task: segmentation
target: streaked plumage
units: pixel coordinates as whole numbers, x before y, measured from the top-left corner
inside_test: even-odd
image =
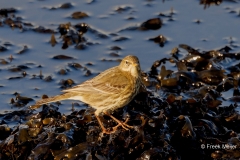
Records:
[[[139,91],[141,86],[143,86],[141,78],[141,71],[139,62],[137,56],[128,55],[121,61],[120,65],[106,70],[95,77],[80,84],[74,87],[69,89],[63,90],[63,94],[52,97],[45,99],[40,100],[36,102],[36,105],[40,105],[52,102],[64,100],[66,99],[79,100],[90,105],[91,106],[96,109],[95,114],[102,128],[104,133],[112,133],[104,128],[98,117],[101,112],[103,112],[107,114],[120,124],[123,128],[130,127],[126,124],[116,120],[112,116],[107,113],[108,110],[113,110],[124,106],[128,104],[134,97]]]

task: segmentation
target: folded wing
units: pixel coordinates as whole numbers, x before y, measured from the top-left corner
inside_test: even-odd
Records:
[[[121,72],[117,67],[112,67],[114,68],[109,69],[95,77],[95,78],[88,80],[81,84],[76,86],[69,89],[63,90],[63,92],[89,92],[87,91],[93,92],[94,89],[97,92],[99,92],[111,94],[118,94],[125,90],[130,84],[128,78],[123,74]],[[112,71],[113,69],[114,71],[114,72]]]

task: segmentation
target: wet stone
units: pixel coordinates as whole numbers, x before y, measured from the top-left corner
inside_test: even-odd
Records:
[[[7,50],[7,48],[5,48],[5,47],[0,45],[0,52],[3,52]]]
[[[84,50],[88,47],[87,46],[83,44],[78,44],[80,45],[75,46],[75,48],[80,50]]]
[[[58,56],[54,56],[53,59],[59,59],[62,60],[60,59],[65,60],[70,59],[74,59],[74,58],[69,56],[63,55],[56,55]]]
[[[119,13],[121,13],[125,11],[127,11],[133,8],[130,6],[120,6],[116,8],[115,11]]]
[[[75,82],[71,79],[66,79],[68,80],[61,80],[60,84],[64,86],[65,87],[61,87],[64,88],[69,87],[73,85],[74,83]]]
[[[0,59],[0,64],[7,65],[5,64],[9,64],[9,62],[3,59],[1,61]]]
[[[18,65],[17,67],[21,69],[29,69],[29,67],[25,65]]]
[[[69,63],[68,66],[69,66],[76,69],[82,68],[82,65],[78,63]]]
[[[66,75],[67,74],[67,70],[63,69],[61,69],[58,73],[61,75]]]
[[[160,18],[152,18],[154,19],[150,19],[146,21],[141,24],[140,29],[145,30],[156,30],[161,28],[162,24],[162,22]]]
[[[163,47],[167,41],[166,37],[162,36],[164,35],[160,35],[154,38],[150,38],[149,40],[154,41],[156,43],[158,43],[160,47]]]
[[[88,14],[87,14],[83,12],[78,11],[78,12],[71,13],[73,14],[71,15],[73,19],[80,19],[84,18],[89,17]]]
[[[0,10],[0,15],[6,17],[8,17],[9,12],[10,13],[14,13],[18,11],[14,8],[3,8],[1,9]]]
[[[48,29],[42,26],[39,26],[35,28],[34,27],[33,31],[41,33],[54,33],[54,30],[50,29]]]
[[[90,62],[89,62],[87,63],[86,64],[86,65],[91,66],[95,65],[94,64]]]
[[[88,70],[85,72],[85,76],[89,76],[93,74],[90,72],[92,71]]]
[[[20,76],[15,76],[17,77],[12,77],[8,78],[9,80],[20,79],[24,77]]]
[[[119,57],[119,54],[113,52],[112,51],[109,55],[113,57]]]
[[[48,76],[44,78],[44,81],[49,82],[51,82],[53,80],[52,76]]]
[[[116,50],[117,51],[122,50],[122,48],[117,46],[113,46],[109,49],[112,50]]]
[[[74,6],[70,3],[65,3],[63,4],[58,8],[66,9],[71,8]]]
[[[124,41],[130,39],[127,37],[118,37],[114,39],[115,42]]]
[[[19,72],[23,70],[19,67],[12,67],[8,69],[10,70],[8,71],[15,72]]]

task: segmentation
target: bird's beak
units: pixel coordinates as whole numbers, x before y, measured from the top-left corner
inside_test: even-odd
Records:
[[[134,68],[135,67],[139,65],[137,63],[133,63]]]

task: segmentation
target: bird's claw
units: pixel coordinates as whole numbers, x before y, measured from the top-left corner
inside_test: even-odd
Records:
[[[113,131],[116,131],[119,126],[122,126],[123,129],[128,130],[133,128],[134,127],[129,125],[126,123],[130,120],[129,119],[128,117],[125,121],[126,122],[121,122],[121,120],[119,124],[118,122],[118,126],[117,124],[114,128],[113,126]]]
[[[108,127],[108,129],[105,128],[101,122],[101,121],[97,115],[96,116],[97,120],[98,120],[100,125],[102,129],[102,133],[111,134],[111,133],[115,133],[120,125],[123,129],[128,130],[133,128],[134,127],[127,124],[127,123],[129,120],[129,118],[126,119],[125,122],[123,122],[119,120],[107,112],[103,112],[110,117],[117,123],[118,123],[114,128],[113,126],[111,131]]]

